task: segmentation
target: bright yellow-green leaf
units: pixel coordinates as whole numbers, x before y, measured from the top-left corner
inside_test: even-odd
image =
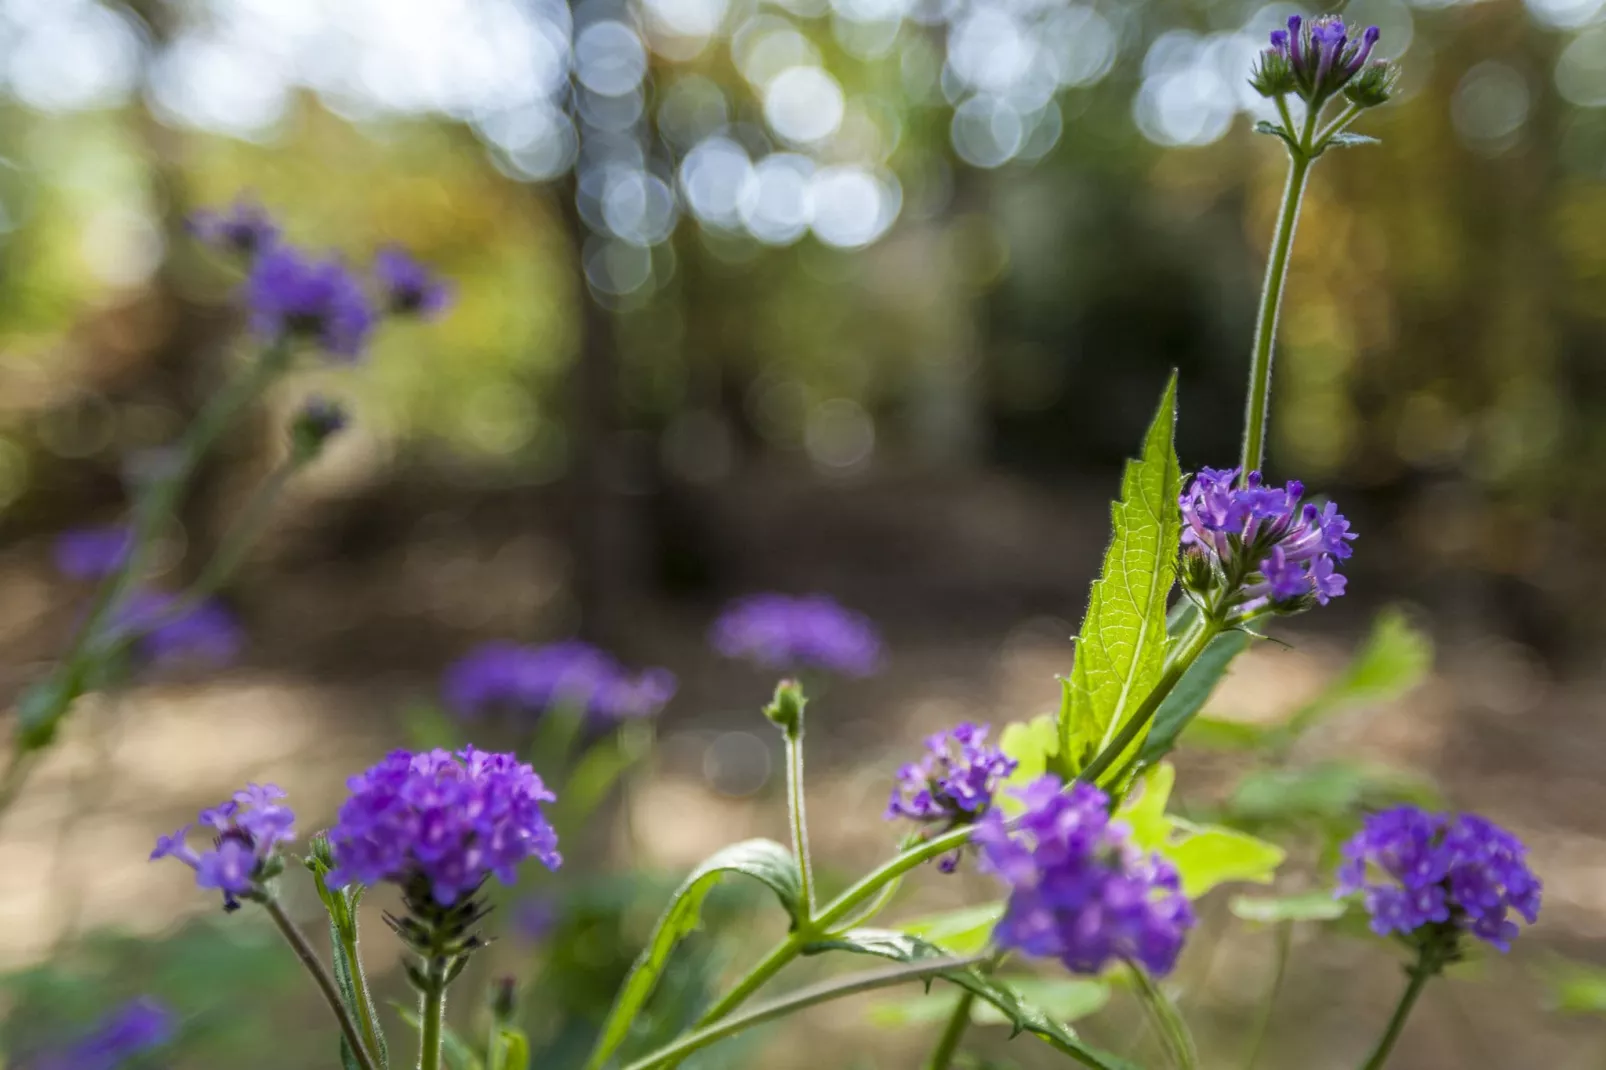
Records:
[[[1269,883],[1287,853],[1282,848],[1244,833],[1219,826],[1200,826],[1178,820],[1173,822],[1171,837],[1158,850],[1176,866],[1181,877],[1184,895],[1196,899],[1219,885],[1230,882]]]
[[[901,925],[899,930],[934,944],[955,955],[962,957],[979,953],[987,946],[993,930],[1004,911],[1004,902],[998,901],[919,918]]]
[[[1002,783],[994,796],[995,802],[1006,816],[1017,816],[1025,807],[1015,795],[1015,791],[1051,771],[1053,757],[1057,754],[1059,745],[1057,724],[1053,715],[1045,714],[1030,721],[1010,724],[1003,729],[1000,738],[1000,750],[1018,763],[1015,772]]]
[[[1130,827],[1133,843],[1145,851],[1159,850],[1169,839],[1173,823],[1165,812],[1175,781],[1175,769],[1169,762],[1162,762],[1145,770],[1139,781],[1138,790],[1128,794],[1126,804],[1116,813],[1116,819]]]

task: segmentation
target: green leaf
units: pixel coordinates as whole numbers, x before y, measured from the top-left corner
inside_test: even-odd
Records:
[[[1226,810],[1235,820],[1280,825],[1312,820],[1323,821],[1351,817],[1367,806],[1382,806],[1408,802],[1431,808],[1439,804],[1438,792],[1425,780],[1386,768],[1334,760],[1302,768],[1257,770],[1245,776],[1228,800]]]
[[[1189,898],[1198,898],[1220,884],[1231,882],[1269,883],[1287,853],[1280,847],[1242,832],[1219,826],[1198,826],[1179,820],[1173,822],[1172,837],[1157,850],[1175,865],[1182,879],[1183,891]]]
[[[1261,119],[1253,128],[1255,133],[1260,134],[1274,136],[1279,138],[1292,148],[1298,148],[1295,140],[1282,125]]]
[[[1174,822],[1165,812],[1175,781],[1175,769],[1170,763],[1163,762],[1145,770],[1139,781],[1139,790],[1128,795],[1115,817],[1128,826],[1133,844],[1144,851],[1160,850],[1170,839]]]
[[[993,931],[1003,914],[1005,905],[1003,900],[991,903],[963,908],[913,920],[900,926],[902,932],[937,945],[957,956],[976,955],[988,945]]]
[[[1547,1004],[1562,1012],[1606,1015],[1606,968],[1555,955],[1541,961],[1535,969],[1546,989]]]
[[[484,1063],[471,1044],[447,1024],[442,1023],[441,1038],[444,1061],[449,1070],[485,1070]],[[416,1032],[422,1032],[422,1023],[416,1010],[393,1001],[391,1005],[401,1019]]]
[[[1011,1026],[1014,1035],[1028,1031],[1061,1051],[1074,1052],[1087,1064],[1113,1070],[1139,1070],[1134,1065],[1119,1057],[1087,1045],[1065,1024],[1026,999],[1006,981],[986,975],[974,967],[943,971],[938,976],[974,994],[1001,1014],[1003,1022]],[[839,950],[885,958],[904,963],[914,963],[949,956],[943,949],[905,933],[886,930],[852,930],[810,947],[819,951]]]
[[[788,848],[768,839],[754,839],[728,846],[698,865],[675,893],[641,953],[635,961],[609,1013],[586,1067],[590,1070],[602,1068],[626,1038],[663,971],[675,946],[699,926],[703,901],[725,874],[734,873],[752,877],[771,888],[794,920],[798,912],[801,878],[796,860]]]
[[[530,1058],[529,1042],[524,1032],[515,1028],[503,1027],[498,1030],[496,1043],[492,1054],[490,1070],[528,1070]]]
[[[1432,640],[1412,625],[1400,609],[1391,607],[1379,614],[1365,643],[1346,669],[1326,688],[1291,717],[1281,733],[1288,739],[1295,738],[1323,719],[1338,711],[1359,705],[1391,701],[1403,696],[1421,684],[1431,671],[1433,656]]]
[[[1245,632],[1234,630],[1215,636],[1161,704],[1155,715],[1152,727],[1140,752],[1140,761],[1147,763],[1158,761],[1172,750],[1178,737],[1195,717],[1226,673],[1232,661],[1248,647],[1250,638]]]
[[[1380,140],[1374,137],[1347,132],[1338,132],[1328,138],[1326,144],[1330,146],[1349,147],[1381,144]]]
[[[1021,788],[1051,771],[1059,746],[1058,727],[1054,715],[1046,714],[1028,721],[1007,725],[1001,732],[999,746],[1005,755],[1016,761],[1016,769],[994,792],[995,803],[1006,816],[1014,817],[1024,810],[1024,804],[1015,793],[1015,789]],[[1068,681],[1061,677],[1063,686],[1069,687]]]
[[[1222,719],[1199,715],[1189,723],[1182,738],[1187,745],[1202,749],[1241,751],[1255,749],[1265,744],[1272,733],[1267,727],[1255,723]]]
[[[999,983],[1015,991],[1022,999],[1034,1004],[1055,1020],[1068,1023],[1088,1016],[1102,1009],[1110,998],[1110,986],[1103,981],[1090,978],[1049,978],[1023,976],[998,979]],[[945,992],[919,996],[909,996],[879,1001],[869,1008],[867,1016],[873,1023],[885,1027],[898,1027],[930,1025],[950,1018],[959,998],[959,993]],[[1011,1024],[1001,1011],[991,1003],[977,1003],[972,1013],[972,1022],[978,1026]]]
[[[1230,900],[1229,907],[1232,913],[1242,920],[1261,923],[1332,920],[1343,916],[1348,908],[1347,903],[1337,899],[1328,891],[1317,891],[1281,896],[1235,896]]]
[[[1181,520],[1177,503],[1182,479],[1173,443],[1176,414],[1176,378],[1173,373],[1144,441],[1140,458],[1125,465],[1120,500],[1112,506],[1113,536],[1078,636],[1069,687],[1059,715],[1060,761],[1068,775],[1078,773],[1108,744],[1154,688],[1161,675],[1167,647],[1167,601],[1175,579]],[[1125,756],[1118,756],[1110,767],[1121,768]]]

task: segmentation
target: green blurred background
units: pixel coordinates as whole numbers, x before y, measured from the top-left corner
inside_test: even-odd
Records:
[[[157,681],[91,704],[0,832],[0,933],[13,1045],[26,1045],[152,985],[194,1019],[176,1065],[328,1065],[328,1033],[292,1040],[316,1009],[251,919],[205,919],[177,875],[142,863],[153,835],[248,775],[284,782],[313,826],[334,811],[343,778],[408,733],[404,712],[475,641],[586,636],[634,663],[669,665],[683,683],[639,776],[568,852],[577,871],[562,941],[498,949],[507,970],[537,959],[572,1006],[546,1020],[552,1044],[583,1033],[675,875],[736,834],[783,834],[772,741],[755,714],[768,682],[711,660],[701,637],[723,599],[752,589],[825,590],[883,623],[892,657],[884,676],[825,695],[814,723],[822,850],[844,877],[892,847],[878,819],[891,770],[920,734],[968,715],[1002,723],[1049,709],[1106,531],[1106,502],[1170,368],[1180,368],[1184,469],[1235,458],[1252,317],[1284,163],[1243,80],[1264,32],[1296,8],[1228,0],[587,0],[571,9],[546,0],[0,0],[0,693],[10,700],[58,651],[82,607],[48,567],[53,533],[118,515],[129,464],[171,438],[244,350],[229,271],[184,234],[185,216],[248,190],[283,219],[291,239],[358,257],[398,241],[451,277],[458,303],[438,325],[387,332],[362,366],[301,371],[206,468],[163,567],[190,576],[279,450],[283,415],[314,389],[350,400],[358,422],[292,490],[227,596],[252,636],[244,663],[215,678]],[[1230,680],[1218,707],[1262,720],[1315,695],[1383,605],[1402,602],[1437,647],[1436,673],[1410,695],[1360,704],[1307,743],[1311,761],[1339,755],[1407,769],[1528,836],[1547,887],[1546,919],[1514,960],[1486,963],[1427,1008],[1400,1050],[1399,1067],[1598,1067],[1606,1039],[1586,1018],[1543,1010],[1606,1004],[1606,987],[1551,958],[1606,956],[1606,731],[1600,723],[1606,424],[1606,8],[1599,0],[1357,1],[1343,14],[1378,26],[1405,73],[1398,99],[1361,122],[1383,145],[1331,153],[1316,170],[1295,247],[1274,383],[1270,470],[1335,496],[1362,535],[1343,602],[1299,621]],[[1352,1066],[1391,998],[1395,967],[1383,947],[1304,934],[1263,1066]],[[703,1066],[916,1066],[920,1037],[839,1006]],[[1208,1048],[1231,1066],[1270,966],[1270,938],[1240,926],[1186,977]],[[1182,794],[1207,807],[1227,793],[1236,759],[1184,752]],[[736,922],[686,965],[687,1000],[741,950]],[[937,906],[987,894],[964,879],[917,893]],[[1033,1067],[1044,1055],[989,1031],[981,1045]],[[1137,1028],[1118,1007],[1089,1031],[1108,1041]]]

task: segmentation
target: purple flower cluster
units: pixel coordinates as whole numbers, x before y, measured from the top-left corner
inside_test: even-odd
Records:
[[[191,605],[176,596],[157,592],[135,592],[114,613],[114,627],[133,634],[133,648],[139,664],[152,668],[171,668],[193,664],[216,669],[237,659],[244,644],[244,633],[235,616],[216,599],[206,599]]]
[[[988,728],[964,722],[949,731],[935,734],[926,739],[927,754],[919,761],[900,767],[885,815],[887,820],[907,818],[943,831],[974,820],[987,809],[999,784],[1013,772],[1018,764],[987,742]],[[939,869],[952,873],[961,857],[957,851],[941,859]]]
[[[470,746],[453,754],[442,749],[417,754],[400,749],[347,783],[351,793],[328,836],[335,864],[327,877],[330,888],[355,882],[370,886],[387,880],[404,886],[423,881],[436,904],[448,908],[476,890],[493,874],[504,884],[514,884],[518,865],[533,857],[554,870],[561,864],[556,835],[544,815],[541,804],[556,799],[533,769],[509,753],[489,753]]]
[[[184,826],[170,836],[160,836],[150,860],[173,856],[196,872],[197,887],[222,891],[226,911],[238,907],[238,899],[258,893],[263,882],[277,871],[279,846],[293,840],[295,815],[290,808],[280,803],[286,793],[275,785],[250,784],[226,802],[199,812],[198,823],[214,831],[213,847],[199,854],[186,843],[193,824]]]
[[[50,1053],[28,1064],[34,1070],[115,1070],[134,1058],[171,1042],[176,1031],[176,1018],[167,1007],[147,996],[131,1001],[105,1017],[86,1035],[66,1049]]]
[[[244,198],[225,210],[198,213],[191,219],[191,229],[203,242],[244,257],[250,264],[244,292],[254,330],[272,339],[307,338],[338,359],[353,360],[360,356],[383,312],[369,295],[366,282],[337,257],[318,257],[281,240],[279,228],[261,206]],[[384,313],[431,317],[444,310],[451,298],[447,287],[405,251],[391,247],[379,253],[372,268]]]
[[[1373,930],[1382,936],[1394,932],[1407,937],[1431,925],[1468,932],[1505,952],[1520,930],[1510,914],[1515,913],[1531,924],[1537,920],[1541,903],[1541,883],[1526,864],[1526,848],[1513,834],[1479,816],[1434,814],[1412,807],[1400,807],[1373,814],[1343,849],[1345,861],[1339,870],[1337,896],[1363,893]]]
[[[978,825],[974,837],[982,851],[982,865],[1011,887],[1005,913],[993,935],[998,944],[1033,956],[1058,958],[1072,972],[1097,973],[1114,960],[1135,960],[1157,976],[1170,972],[1196,919],[1174,867],[1157,855],[1143,853],[1130,843],[1125,826],[1110,822],[1108,796],[1092,785],[1077,783],[1067,791],[1059,778],[1045,775],[1019,792],[1027,811],[1013,823],[1007,823],[998,809],[991,810]]]
[[[1368,27],[1359,37],[1352,37],[1340,16],[1325,16],[1307,20],[1296,15],[1288,17],[1287,28],[1270,33],[1270,46],[1262,55],[1256,75],[1256,88],[1268,95],[1295,92],[1314,106],[1329,99],[1368,69],[1368,62],[1381,34],[1377,26]],[[1366,80],[1387,79],[1387,64],[1377,61],[1381,72],[1369,76]]]
[[[1179,500],[1185,524],[1181,543],[1197,568],[1183,569],[1190,587],[1201,595],[1218,588],[1227,604],[1251,610],[1270,603],[1281,608],[1293,607],[1308,597],[1323,605],[1344,593],[1347,580],[1337,570],[1337,562],[1353,554],[1349,542],[1357,538],[1334,505],[1301,504],[1303,485],[1291,479],[1285,487],[1265,486],[1258,472],[1252,473],[1241,487],[1237,482],[1238,471],[1203,468]]]
[[[869,676],[878,670],[881,658],[881,640],[869,618],[847,609],[824,595],[794,597],[781,594],[757,594],[736,600],[724,610],[711,628],[710,643],[721,656],[745,659],[767,669],[787,671],[818,669],[850,676]]]
[[[552,709],[572,708],[583,713],[594,726],[608,726],[627,720],[653,716],[673,697],[677,686],[674,675],[660,667],[632,673],[605,651],[580,641],[566,641],[542,646],[527,646],[509,642],[492,642],[480,646],[448,668],[442,687],[447,707],[466,721],[494,715],[530,720]]]
[[[55,539],[54,556],[57,569],[65,576],[74,580],[88,580],[102,578],[119,570],[127,563],[133,544],[133,531],[126,524],[106,527],[74,529],[64,532]]]

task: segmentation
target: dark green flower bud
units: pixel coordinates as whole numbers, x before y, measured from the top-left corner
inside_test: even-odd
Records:
[[[1252,88],[1263,97],[1273,98],[1295,92],[1299,86],[1288,56],[1274,49],[1268,49],[1262,53],[1249,81]]]
[[[1395,64],[1380,60],[1366,65],[1361,71],[1344,89],[1344,95],[1349,101],[1362,108],[1376,107],[1388,101],[1399,76],[1399,69]]]
[[[794,739],[801,735],[804,710],[807,700],[799,683],[794,680],[782,680],[777,686],[772,702],[764,710],[764,715],[790,738]]]

